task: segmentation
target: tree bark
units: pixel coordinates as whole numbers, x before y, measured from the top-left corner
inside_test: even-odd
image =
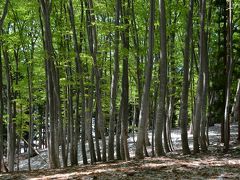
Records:
[[[155,0],[151,0],[150,3],[150,9],[149,28],[149,44],[148,61],[146,62],[145,81],[144,86],[141,103],[141,107],[139,117],[138,133],[137,138],[136,148],[135,155],[137,159],[142,159],[144,158],[143,151],[146,127],[147,118],[149,117],[149,109],[148,111],[149,105],[149,100],[151,81],[152,77],[153,61],[154,38],[154,27],[155,7]]]
[[[80,84],[79,82],[78,98],[81,91],[81,110],[82,128],[81,138],[82,142],[82,148],[83,164],[87,164],[87,160],[85,142],[85,136],[86,138],[85,129],[85,113],[86,115],[85,108],[85,92],[83,76],[83,70],[82,63],[80,57],[81,49],[79,49],[79,46],[77,38],[77,34],[75,26],[75,22],[74,11],[73,7],[72,0],[69,0],[69,14],[71,25],[72,30],[73,34],[73,40],[74,44],[75,58],[76,70],[79,77],[78,77]],[[76,133],[75,138],[75,143],[78,143],[79,135],[79,133]],[[82,16],[81,21],[82,24],[83,22],[83,11],[81,15]],[[83,4],[81,7],[82,7],[83,10]],[[79,34],[82,36],[82,33]],[[79,131],[76,128],[77,132]],[[77,122],[79,121],[77,118]],[[79,38],[82,39],[82,37]]]
[[[189,64],[190,50],[190,46],[192,38],[192,25],[194,0],[190,0],[189,13],[188,11],[187,23],[186,30],[187,28],[185,39],[184,61],[184,73],[182,85],[182,90],[181,101],[179,117],[180,120],[181,130],[182,148],[183,154],[190,154],[190,151],[188,143],[188,134],[187,130],[188,124],[188,102],[189,82]]]
[[[7,47],[3,47],[3,53],[5,65],[6,74],[7,88],[7,112],[8,116],[7,133],[7,153],[8,165],[8,169],[10,172],[14,171],[14,167],[15,151],[16,140],[15,133],[15,128],[13,118],[13,102],[12,104],[13,97],[12,86],[13,84],[11,66],[9,60],[9,54],[6,48]]]
[[[205,29],[204,31],[205,23],[205,16],[206,4],[206,0],[201,0],[200,7],[200,40],[199,44],[200,52],[200,63],[198,85],[197,90],[196,101],[196,105],[194,121],[193,144],[194,153],[199,153],[199,145],[200,133],[201,123],[203,127],[204,125],[204,123],[202,121],[203,116],[202,118],[203,112],[202,114],[203,106],[203,85],[204,77],[203,72],[204,64],[206,60],[205,51],[205,37],[204,39],[205,33]]]
[[[45,60],[46,58],[46,69],[45,69],[47,76],[47,87],[46,87],[48,103],[49,123],[50,128],[49,137],[48,152],[49,150],[49,167],[52,168],[56,168],[60,167],[59,155],[59,151],[58,146],[59,145],[58,138],[58,123],[56,105],[59,101],[57,93],[56,80],[56,68],[54,62],[54,53],[52,40],[52,36],[50,18],[52,3],[48,1],[41,0],[39,1],[41,6],[42,14],[44,21],[44,42],[43,44],[46,55]]]
[[[116,0],[115,5],[115,29],[116,27],[115,34],[115,44],[114,63],[114,67],[111,86],[111,91],[110,110],[109,131],[108,154],[108,160],[114,160],[114,133],[116,118],[116,102],[118,85],[119,73],[119,40],[120,36],[119,34],[120,16],[121,0]]]
[[[122,150],[121,154],[122,158],[127,161],[130,160],[128,145],[127,139],[128,137],[128,124],[129,110],[128,112],[129,104],[129,87],[128,70],[129,50],[130,46],[129,45],[129,28],[130,4],[130,0],[123,0],[123,2],[124,6],[122,8],[123,24],[127,27],[123,30],[122,35],[123,47],[126,51],[126,55],[125,53],[123,58],[123,62],[122,83],[122,92],[121,96],[122,100],[122,114],[121,133],[121,144],[123,148],[124,152]]]
[[[95,23],[95,17],[93,8],[94,8],[92,0],[88,0],[90,1],[86,1],[87,7],[87,19],[88,29],[89,43],[91,55],[93,57],[94,65],[94,71],[96,78],[96,101],[98,112],[97,111],[98,121],[98,125],[100,133],[102,140],[102,161],[105,162],[106,160],[106,143],[105,130],[104,123],[105,125],[102,109],[101,95],[100,84],[100,73],[98,65],[97,56],[97,50],[98,46],[97,37],[97,31]]]
[[[91,160],[91,164],[94,164],[96,161],[96,156],[94,144],[93,140],[92,129],[92,123],[93,105],[93,93],[94,75],[94,68],[92,68],[91,79],[90,77],[90,82],[92,82],[92,84],[88,89],[90,90],[86,93],[90,95],[86,98],[86,106],[87,104],[86,113],[86,126],[87,138],[89,146],[90,156]],[[96,139],[96,136],[95,137]]]
[[[2,41],[0,41],[0,172],[6,171],[4,164],[3,157],[3,148],[4,150],[3,141],[3,115],[4,111],[3,94],[3,76],[2,71],[3,73],[2,62],[2,58],[1,54],[2,48]],[[8,7],[10,0],[6,0],[5,3],[3,13],[1,17],[0,18],[0,35],[2,35],[2,30],[5,18],[6,18],[8,10]]]
[[[228,5],[229,5],[228,14],[227,39],[227,75],[226,94],[225,106],[224,117],[224,150],[226,153],[229,149],[230,131],[230,99],[231,93],[232,75],[233,68],[232,51],[232,2],[233,1],[229,0]]]
[[[161,35],[160,44],[161,48],[160,53],[160,77],[159,94],[160,92],[158,103],[157,113],[156,117],[155,134],[155,151],[157,156],[160,156],[165,154],[163,146],[162,136],[163,132],[163,126],[165,125],[166,119],[166,110],[165,105],[166,99],[167,77],[167,48],[166,43],[167,45],[166,34],[166,21],[165,4],[165,0],[159,0],[160,8],[160,37]]]

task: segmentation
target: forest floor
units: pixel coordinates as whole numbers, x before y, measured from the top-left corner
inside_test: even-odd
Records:
[[[175,151],[167,154],[165,157],[153,158],[148,157],[143,160],[139,161],[133,159],[127,162],[119,161],[108,163],[98,163],[95,165],[82,165],[60,169],[48,170],[45,166],[39,167],[40,163],[35,163],[35,170],[29,172],[25,170],[27,160],[23,160],[20,165],[22,171],[11,173],[6,173],[0,174],[0,179],[8,180],[13,179],[21,180],[22,179],[82,179],[86,180],[95,179],[140,179],[240,179],[240,144],[236,142],[237,136],[237,125],[233,124],[231,127],[231,134],[230,149],[227,154],[223,154],[223,145],[220,141],[220,125],[216,125],[210,128],[209,131],[210,145],[208,149],[208,152],[195,155],[182,155],[180,149],[181,148],[180,133],[179,129],[173,130],[172,137]],[[134,143],[130,143],[129,147],[132,158],[133,157],[135,148]],[[189,134],[189,142],[191,148],[192,146],[192,136]],[[151,147],[148,148],[149,152],[151,152]],[[38,157],[34,157],[35,159],[36,162]],[[133,140],[129,137],[129,141]],[[46,152],[42,152],[43,156]]]

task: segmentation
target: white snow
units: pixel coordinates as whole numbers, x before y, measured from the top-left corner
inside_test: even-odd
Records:
[[[47,149],[43,149],[45,150],[40,150],[40,155],[31,158],[31,169],[44,169],[48,168],[48,164],[45,162],[48,162],[47,151]],[[209,133],[210,145],[217,145],[221,146],[220,140],[221,136],[220,133],[221,129],[220,128],[220,124],[217,124],[209,128]],[[171,133],[173,145],[175,150],[181,150],[181,138],[180,129],[173,129]],[[133,140],[133,135],[129,133],[129,137],[128,140],[130,156],[134,158],[135,147],[135,143]],[[236,139],[237,133],[237,128],[238,128],[237,124],[233,124],[232,126],[231,124],[231,137],[230,141],[234,141]],[[28,159],[23,159],[25,160],[20,160],[19,167],[20,171],[24,170],[28,170]],[[78,160],[80,165],[81,163],[82,165],[81,148],[81,144],[79,142]],[[193,144],[193,136],[190,134],[188,134],[189,140],[189,145],[192,150]],[[88,143],[86,143],[86,146],[88,158],[90,158]],[[152,135],[150,130],[149,135],[150,143],[152,139]],[[147,148],[149,154],[151,154],[151,146]],[[136,142],[136,137],[137,133],[135,133],[135,140]],[[100,142],[100,149],[101,147],[101,140],[99,140]],[[88,162],[90,162],[90,159],[88,159]],[[61,159],[61,154],[60,156],[60,161]],[[17,164],[16,166],[15,170],[17,168]],[[108,140],[108,136],[106,139]]]

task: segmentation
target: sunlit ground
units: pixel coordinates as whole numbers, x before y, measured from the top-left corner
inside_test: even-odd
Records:
[[[102,164],[101,163],[91,166],[89,165],[85,166],[81,165],[76,167],[70,167],[65,169],[49,170],[45,169],[29,172],[25,171],[21,172],[16,172],[12,174],[0,174],[0,179],[35,179],[33,180],[42,179],[183,179],[190,179],[194,178],[201,179],[240,179],[240,146],[236,143],[237,131],[237,125],[231,125],[231,147],[228,154],[222,154],[223,145],[220,142],[220,125],[215,125],[214,127],[210,127],[209,132],[210,144],[208,153],[196,155],[187,155],[185,156],[181,154],[181,144],[180,129],[174,129],[171,134],[175,152],[166,154],[168,156],[157,158],[146,158],[141,161],[132,160],[128,162],[118,162]],[[134,157],[135,148],[135,144],[133,140],[132,134],[130,134],[128,140],[131,157]],[[33,166],[36,165],[35,170],[39,165],[42,168],[46,168],[47,166],[42,167],[43,161],[38,157],[32,158]],[[192,148],[192,135],[189,133],[189,140],[190,148]],[[26,168],[27,166],[27,162],[22,161],[22,166]],[[149,156],[151,154],[151,147],[148,147]],[[151,133],[149,133],[149,138],[151,141]],[[79,158],[79,162],[81,162],[81,158]]]

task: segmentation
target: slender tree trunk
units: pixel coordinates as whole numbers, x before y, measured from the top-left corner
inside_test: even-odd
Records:
[[[3,148],[4,150],[3,141],[3,115],[4,111],[3,94],[3,76],[2,71],[3,73],[2,62],[2,57],[1,53],[2,49],[2,41],[0,41],[0,145],[1,143],[0,150],[0,172],[6,171],[4,164],[3,155]],[[7,15],[8,9],[8,7],[10,0],[6,0],[5,3],[3,13],[1,17],[0,18],[0,35],[2,35],[3,24],[5,19]]]
[[[175,113],[176,105],[175,106],[176,98],[176,76],[177,78],[176,71],[177,73],[176,66],[176,61],[174,56],[175,52],[175,47],[176,41],[175,43],[176,35],[176,31],[171,31],[169,36],[168,38],[170,42],[169,43],[169,47],[168,51],[170,60],[168,70],[168,77],[169,75],[168,82],[169,86],[167,87],[167,91],[168,95],[166,95],[167,99],[166,108],[166,114],[167,112],[166,119],[166,123],[164,127],[164,145],[167,153],[173,150],[173,146],[171,136],[171,132],[173,117]],[[173,27],[177,23],[178,13],[177,11],[173,12],[172,10],[173,4],[172,5],[172,0],[170,0],[168,5],[169,7],[168,13],[170,17],[169,20],[169,26]],[[172,15],[173,13],[173,17],[172,19]],[[177,0],[177,4],[178,2],[178,0]]]
[[[73,94],[73,88],[71,84],[71,83],[67,86],[68,111],[68,120],[70,128],[70,137],[69,135],[70,143],[70,156],[71,166],[74,166],[78,164],[77,159],[78,159],[76,153],[75,153],[77,145],[75,141],[76,128],[75,123],[76,119],[74,119],[73,114],[73,98],[72,100]],[[66,69],[67,78],[68,82],[73,82],[72,81],[72,69],[71,64],[69,61],[68,66]]]
[[[117,159],[120,160],[124,158],[122,157],[121,156],[121,143],[120,141],[121,127],[122,111],[122,108],[123,104],[121,99],[120,105],[119,116],[117,120],[116,133],[116,151]]]
[[[30,171],[31,169],[30,157],[32,156],[33,150],[32,152],[33,138],[33,115],[32,102],[33,104],[32,95],[32,85],[33,87],[32,80],[32,66],[29,64],[27,68],[28,80],[28,86],[29,102],[29,131],[28,148],[28,166]]]
[[[3,141],[3,115],[4,111],[3,94],[3,76],[2,71],[3,73],[2,60],[1,52],[2,50],[2,41],[0,41],[0,145],[1,143],[0,150],[0,172],[6,171],[4,164],[3,155],[3,148],[4,150]],[[6,0],[4,5],[4,9],[2,14],[0,18],[0,35],[2,35],[2,32],[4,21],[7,15],[8,11],[8,7],[10,0]]]
[[[108,152],[108,160],[114,160],[114,133],[116,118],[116,105],[117,91],[119,75],[119,39],[120,37],[119,32],[120,18],[120,14],[121,0],[116,0],[115,5],[115,24],[116,28],[115,33],[115,46],[114,63],[114,67],[112,79],[111,88],[111,93],[110,112],[109,129],[109,133]]]
[[[162,138],[163,130],[163,126],[165,125],[166,119],[166,112],[165,105],[166,99],[165,101],[166,96],[167,78],[167,50],[166,43],[167,45],[166,34],[166,21],[165,4],[165,0],[159,0],[160,8],[160,25],[161,23],[160,30],[160,42],[161,50],[160,54],[161,58],[160,63],[160,79],[159,94],[160,92],[158,103],[157,113],[156,117],[155,134],[155,151],[157,156],[160,156],[165,154],[163,146]]]
[[[206,55],[205,72],[205,76],[206,86],[206,109],[206,133],[205,131],[206,137],[206,146],[209,146],[209,119],[211,118],[209,118],[211,111],[210,112],[211,100],[210,88],[209,73],[209,60],[208,49],[208,45],[210,42],[211,32],[210,34],[209,29],[211,22],[212,12],[213,4],[213,0],[210,0],[209,5],[207,20],[206,41],[205,39],[206,46],[205,44],[205,48]]]
[[[143,87],[142,76],[141,60],[140,49],[139,35],[137,25],[135,12],[135,8],[134,6],[135,0],[132,0],[132,8],[131,6],[132,12],[131,11],[132,19],[131,17],[132,29],[131,27],[133,35],[132,34],[134,46],[136,50],[135,61],[136,59],[136,71],[137,81],[138,97],[138,107],[140,110],[141,104],[141,100]],[[135,126],[138,121],[135,121],[136,122],[132,125]],[[139,112],[136,114],[138,114],[137,119],[138,120]]]
[[[234,121],[238,123],[238,136],[237,140],[240,141],[240,79],[238,79],[238,83],[235,97],[235,104],[233,108],[234,117]]]
[[[158,83],[157,83],[154,88],[154,92],[153,96],[154,95],[153,110],[152,125],[152,157],[156,156],[155,155],[155,151],[154,147],[155,149],[155,142],[154,144],[155,140],[155,137],[154,139],[155,135],[155,123],[157,111],[158,101],[158,90],[159,86]]]
[[[82,105],[81,103],[81,108],[82,114],[81,112],[82,126],[82,131],[81,136],[82,144],[82,148],[83,164],[87,164],[86,150],[85,143],[85,136],[86,138],[85,129],[85,94],[83,78],[83,69],[82,64],[80,58],[81,49],[79,49],[79,47],[77,39],[77,34],[75,26],[75,20],[73,7],[72,0],[69,0],[69,14],[71,25],[71,27],[73,32],[73,36],[74,46],[75,56],[76,70],[79,77],[78,78],[80,82],[79,84],[80,88],[80,90],[78,90],[78,98],[81,91],[81,99]],[[79,135],[79,133],[77,133],[75,135],[75,143],[78,143]],[[83,11],[81,15],[82,16],[81,21],[82,24],[83,22]],[[76,129],[76,133],[77,132],[79,131],[77,127]],[[83,10],[83,6],[81,3],[81,7]],[[82,32],[80,35],[82,36]],[[78,119],[77,120],[76,122],[78,122]],[[82,39],[82,37],[79,38]],[[80,117],[76,117],[78,118]]]
[[[204,39],[205,33],[205,29],[204,31],[205,23],[205,18],[206,2],[205,0],[201,0],[200,7],[200,26],[201,30],[200,35],[200,41],[199,45],[200,51],[200,62],[199,75],[197,91],[196,100],[196,107],[195,111],[194,124],[193,143],[194,153],[198,153],[199,151],[199,146],[200,132],[201,132],[200,129],[201,127],[204,128],[204,122],[202,122],[202,118],[203,112],[202,113],[203,107],[203,88],[204,90],[203,83],[204,79],[203,70],[204,67],[203,66],[206,60],[205,51],[205,37]]]
[[[179,117],[180,121],[181,128],[182,148],[183,154],[190,154],[190,151],[188,143],[188,134],[187,130],[188,124],[188,102],[189,82],[189,63],[190,51],[190,47],[192,36],[192,25],[194,0],[190,0],[189,12],[188,13],[187,23],[186,30],[187,28],[185,39],[184,61],[184,74],[182,86],[182,90],[181,101]]]
[[[130,46],[129,45],[129,25],[130,5],[130,0],[123,0],[124,7],[123,5],[122,9],[123,23],[127,27],[123,30],[122,35],[123,47],[126,51],[126,53],[123,58],[123,63],[122,82],[122,92],[121,96],[122,100],[122,114],[121,133],[121,142],[124,152],[124,157],[122,152],[121,154],[122,158],[127,161],[130,160],[127,138],[128,138],[128,124],[129,110],[128,112],[129,104],[129,87],[128,70],[129,50]]]
[[[64,160],[67,166],[68,162],[69,154],[69,150],[70,138],[71,140],[70,135],[70,124],[68,116],[68,111],[69,111],[68,107],[68,103],[67,100],[68,96],[67,91],[68,93],[67,87],[67,85],[64,89],[64,98],[66,99],[64,103],[64,121],[66,122],[65,125],[65,133],[64,131],[65,137],[65,142],[62,142],[62,147],[64,146],[66,149],[64,156],[65,157]],[[66,147],[63,145],[66,144]],[[63,151],[62,152],[63,154]]]
[[[238,127],[238,139],[237,137],[239,143],[240,141],[240,99],[239,97],[238,105],[238,110],[237,108],[238,114],[238,119],[237,117]],[[239,91],[239,95],[240,97],[240,89]]]
[[[96,146],[97,156],[97,161],[101,161],[102,160],[101,153],[100,145],[99,141],[100,137],[99,133],[98,120],[99,122],[98,118],[99,120],[98,113],[98,105],[96,104],[95,118],[94,121],[95,119],[94,123],[95,139]],[[94,71],[93,73],[95,74]]]
[[[0,172],[4,172],[4,168],[3,153],[4,146],[2,145],[4,144],[3,139],[3,115],[4,111],[3,94],[3,76],[2,71],[3,73],[2,62],[2,42],[0,42],[0,145],[1,143],[0,150]],[[2,30],[1,26],[0,29],[1,27],[0,31],[1,33],[1,28]]]
[[[223,14],[219,15],[224,17],[222,18],[224,19],[220,19],[220,21],[223,20],[223,24],[222,31],[223,41],[222,43],[223,49],[221,49],[220,53],[224,52],[223,53],[223,62],[224,68],[223,73],[222,75],[224,79],[223,80],[226,85],[227,83],[228,72],[227,65],[227,45],[227,39],[228,33],[227,22],[227,18],[228,14],[227,13],[228,9],[227,4],[227,0],[225,0],[221,3],[223,3],[223,7],[220,8],[220,10]],[[222,106],[221,111],[223,114],[221,124],[221,142],[224,143],[225,131],[225,126],[226,128],[225,121],[225,106]],[[223,86],[223,101],[224,105],[226,105],[227,87],[225,86]],[[219,34],[219,45],[221,42],[221,31]],[[221,24],[219,24],[220,26],[221,28]],[[220,46],[221,48],[221,45]]]
[[[89,95],[86,100],[86,106],[87,104],[86,113],[86,126],[87,138],[89,146],[90,155],[91,159],[91,164],[94,164],[96,161],[96,157],[94,144],[93,140],[92,129],[92,122],[93,104],[93,85],[92,83],[91,87],[87,88],[90,90],[86,93],[89,94]],[[92,68],[92,70],[90,82],[94,83],[94,68]]]
[[[88,29],[89,43],[91,55],[93,58],[94,64],[94,68],[96,79],[96,103],[98,107],[97,110],[98,108],[97,116],[98,114],[98,125],[100,133],[102,140],[102,161],[105,162],[106,160],[106,139],[105,134],[104,119],[102,109],[101,95],[100,84],[100,73],[98,65],[97,56],[97,47],[98,49],[97,34],[96,25],[91,25],[95,23],[95,17],[93,8],[94,8],[92,0],[88,0],[90,1],[86,1],[87,5],[87,17]]]
[[[149,28],[149,45],[148,60],[146,64],[145,78],[145,82],[142,96],[140,113],[139,116],[139,122],[137,139],[135,155],[137,159],[142,159],[144,158],[143,153],[144,142],[146,127],[146,123],[147,119],[149,116],[149,109],[148,111],[149,105],[149,100],[151,81],[152,77],[153,59],[154,39],[154,27],[155,7],[155,0],[151,0],[150,3],[150,9]]]
[[[4,59],[5,63],[6,74],[7,88],[7,112],[8,116],[7,139],[7,151],[8,165],[8,169],[10,172],[14,171],[14,167],[15,151],[15,146],[16,140],[14,134],[15,134],[14,131],[15,131],[13,118],[13,102],[12,104],[13,97],[12,86],[13,84],[12,79],[11,66],[9,60],[9,55],[7,49],[6,51],[6,47],[4,47],[3,52]]]
[[[226,153],[229,149],[230,131],[230,99],[231,93],[232,75],[233,68],[232,51],[232,0],[229,0],[228,5],[229,5],[228,14],[228,24],[227,29],[228,27],[227,36],[227,76],[226,95],[225,108],[224,115],[224,150]]]
[[[51,8],[52,4],[51,2],[47,2],[43,0],[40,0],[41,7],[43,19],[44,19],[44,44],[43,42],[45,53],[46,51],[46,64],[47,84],[48,82],[46,89],[48,97],[49,121],[50,130],[49,137],[49,142],[48,146],[49,154],[49,164],[50,168],[56,168],[60,167],[59,157],[59,153],[58,144],[59,146],[58,137],[58,126],[57,111],[56,104],[59,100],[57,96],[56,87],[56,68],[54,62],[54,53],[52,40],[52,36],[50,18]]]

